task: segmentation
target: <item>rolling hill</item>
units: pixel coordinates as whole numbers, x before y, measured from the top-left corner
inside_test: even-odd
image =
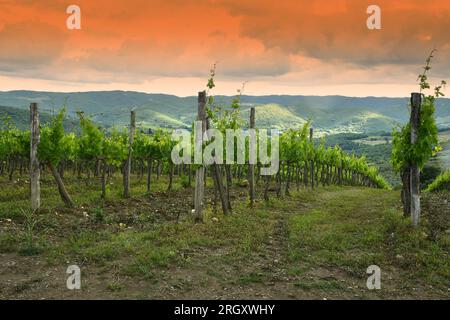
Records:
[[[337,96],[290,96],[284,95],[250,96],[243,95],[242,100],[242,110],[244,117],[248,117],[249,109],[253,106],[257,108],[257,124],[260,126],[284,129],[294,126],[299,126],[311,118],[316,131],[328,134],[348,132],[363,133],[386,131],[391,131],[392,127],[408,121],[408,98],[394,98],[372,97],[360,98]],[[180,97],[162,94],[151,94],[123,91],[93,92],[64,93],[25,91],[0,92],[0,105],[7,106],[27,111],[30,102],[38,102],[42,112],[50,112],[66,104],[69,116],[75,116],[76,110],[81,110],[88,114],[92,115],[94,120],[106,127],[129,124],[129,112],[133,107],[137,112],[137,121],[140,126],[147,128],[163,127],[176,128],[189,128],[196,115],[197,107],[196,97]],[[440,128],[450,128],[450,99],[440,99],[437,108],[437,120]],[[216,96],[217,103],[221,105],[229,105],[233,97],[225,96]]]
[[[21,129],[29,128],[29,113],[28,109],[2,106],[0,104],[0,128],[3,123],[4,119],[9,118],[12,123],[16,126]],[[66,130],[71,131],[77,132],[79,129],[79,121],[72,117],[65,117],[63,124]],[[40,123],[45,124],[51,122],[52,117],[52,113],[41,110],[39,113]]]

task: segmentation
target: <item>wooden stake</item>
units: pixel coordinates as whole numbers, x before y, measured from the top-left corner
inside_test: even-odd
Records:
[[[314,163],[314,159],[312,159],[311,162],[311,184],[313,190],[315,186],[315,176]],[[310,143],[313,144],[313,138],[314,130],[311,126],[310,131]]]
[[[40,132],[39,123],[38,104],[32,102],[30,105],[30,180],[31,202],[31,207],[34,212],[40,209],[40,168],[38,159],[37,154],[38,150],[38,146],[40,142]]]
[[[416,227],[419,225],[421,208],[420,207],[420,169],[417,163],[412,163],[411,168],[411,173],[410,177],[411,181],[411,216],[413,225]],[[420,122],[421,96],[420,93],[411,93],[411,117],[410,121],[411,125],[411,145],[417,144],[418,139],[419,128]]]
[[[130,197],[130,180],[131,172],[132,152],[132,148],[134,141],[135,128],[135,124],[136,116],[135,111],[131,111],[130,118],[130,122],[129,143],[129,149],[128,158],[126,162],[125,170],[124,175],[124,197],[126,198]]]
[[[227,200],[226,191],[224,184],[223,185],[222,175],[219,164],[213,162],[212,167],[212,176],[214,181],[215,189],[215,194],[217,197],[217,192],[220,197],[222,208],[224,214],[228,214],[232,212],[232,209],[230,204]],[[209,119],[210,118],[206,119],[206,129],[209,130],[210,128],[210,123]]]
[[[153,159],[151,158],[150,157],[147,161],[147,191],[149,195],[150,198],[151,196],[151,177],[153,166]]]
[[[195,213],[195,222],[203,222],[203,210],[204,188],[204,179],[205,171],[203,166],[196,170],[195,181],[194,205]],[[202,129],[201,138],[203,141],[203,134],[206,129],[206,91],[198,92],[198,115],[197,120],[202,122]],[[200,141],[196,141],[196,147],[200,147],[203,154],[202,145]],[[200,133],[196,134],[196,139],[200,139]]]
[[[251,164],[250,158],[249,161],[249,165],[248,169],[249,179],[249,188],[250,206],[253,207],[255,199],[255,187],[254,178],[255,180],[254,173],[254,164]],[[255,129],[255,125],[256,121],[255,116],[255,109],[253,106],[250,110],[250,129]],[[252,143],[248,143],[250,147],[256,147],[256,145],[252,145]],[[249,155],[252,154],[253,150],[249,150]]]

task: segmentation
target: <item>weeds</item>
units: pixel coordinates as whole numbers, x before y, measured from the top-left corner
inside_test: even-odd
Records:
[[[35,240],[36,235],[35,234],[36,227],[39,222],[39,220],[35,218],[36,213],[31,210],[25,209],[21,209],[22,214],[24,217],[24,225],[25,229],[24,234],[25,246],[21,249],[20,253],[24,255],[30,256],[40,254],[41,250]]]

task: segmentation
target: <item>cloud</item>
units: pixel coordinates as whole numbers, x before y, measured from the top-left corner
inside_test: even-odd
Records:
[[[212,45],[196,46],[186,43],[171,42],[167,43],[159,43],[149,40],[143,42],[127,40],[117,50],[91,50],[89,55],[76,62],[73,66],[90,68],[99,72],[111,73],[116,80],[130,75],[134,77],[136,81],[162,76],[167,77],[175,76],[182,77],[207,77],[209,70],[213,63],[218,62],[218,68],[221,75],[231,77],[277,76],[290,72],[290,59],[278,49],[272,49],[267,50],[261,46],[256,46],[250,51],[240,48],[238,42],[226,38],[222,38]]]
[[[12,77],[26,77],[71,83],[102,85],[120,84],[128,88],[133,85],[141,88],[144,83],[157,81],[168,86],[167,91],[171,91],[170,83],[175,78],[192,82],[195,77],[203,84],[213,63],[218,62],[218,76],[232,84],[246,80],[267,86],[267,92],[280,86],[292,88],[311,85],[320,86],[362,84],[367,86],[379,83],[413,83],[431,49],[435,47],[439,50],[433,63],[432,76],[447,77],[450,66],[450,3],[445,0],[401,0],[397,1],[381,0],[375,1],[382,9],[382,31],[371,31],[366,28],[366,8],[373,2],[361,0],[285,0],[281,1],[267,0],[136,0],[119,2],[104,0],[77,0],[82,12],[82,31],[69,31],[65,27],[67,1],[63,0],[3,0],[0,12],[0,73]]]
[[[282,51],[275,48],[266,49],[258,40],[243,39],[238,35],[239,19],[233,17],[225,10],[212,5],[210,1],[179,0],[169,2],[161,0],[134,0],[132,5],[101,0],[95,2],[82,0],[78,1],[82,14],[82,30],[73,32],[65,30],[65,20],[67,16],[65,12],[66,2],[45,0],[38,2],[22,0],[7,2],[8,15],[1,19],[7,23],[0,39],[2,47],[9,48],[0,55],[0,70],[19,76],[40,74],[43,79],[79,79],[82,70],[85,74],[85,78],[97,78],[98,82],[109,81],[130,81],[136,83],[152,78],[176,76],[183,77],[207,77],[210,66],[216,61],[220,61],[221,73],[228,77],[275,76],[289,72],[290,65],[289,60]],[[55,69],[63,68],[64,72],[55,73]],[[38,19],[46,22],[29,22]]]
[[[380,0],[376,2],[382,9],[382,30],[371,31],[366,28],[367,10],[369,2],[357,0],[323,1],[325,0],[313,1],[301,0],[277,2],[265,0],[231,1],[219,1],[215,5],[221,5],[234,15],[241,18],[240,35],[260,41],[268,48],[279,48],[289,54],[299,54],[323,60],[349,62],[363,66],[387,64],[414,64],[423,62],[427,54],[434,47],[441,49],[441,61],[450,62],[450,56],[448,30],[450,30],[450,4],[444,0],[431,0],[426,2],[414,0],[402,1],[394,1]],[[251,8],[258,8],[254,12]]]
[[[27,23],[6,24],[0,32],[0,70],[8,72],[21,72],[33,68],[38,68],[44,65],[50,64],[57,59],[61,55],[66,39],[63,33],[48,24],[35,21]]]

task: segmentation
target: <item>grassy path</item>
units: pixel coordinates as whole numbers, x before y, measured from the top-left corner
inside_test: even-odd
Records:
[[[55,210],[48,209],[40,218],[38,240],[42,247],[40,255],[26,256],[21,249],[23,244],[24,220],[14,215],[11,222],[5,222],[6,212],[1,213],[0,260],[0,298],[79,298],[84,299],[109,298],[150,299],[154,298],[203,299],[311,299],[450,298],[449,237],[436,242],[429,241],[424,229],[414,231],[399,213],[398,193],[361,188],[345,188],[329,187],[317,191],[303,190],[282,199],[274,199],[268,204],[258,201],[254,209],[248,208],[244,199],[245,189],[235,195],[235,214],[227,217],[215,215],[208,210],[206,224],[192,225],[184,213],[178,223],[173,212],[189,206],[190,191],[177,191],[177,196],[168,196],[164,199],[139,196],[127,201],[109,202],[101,207],[87,204],[82,208],[55,216]],[[65,288],[66,275],[65,270],[69,264],[78,264],[82,270],[82,291],[70,291]],[[382,269],[382,290],[374,292],[366,289],[366,268],[374,263]],[[75,196],[82,198],[81,192]]]

